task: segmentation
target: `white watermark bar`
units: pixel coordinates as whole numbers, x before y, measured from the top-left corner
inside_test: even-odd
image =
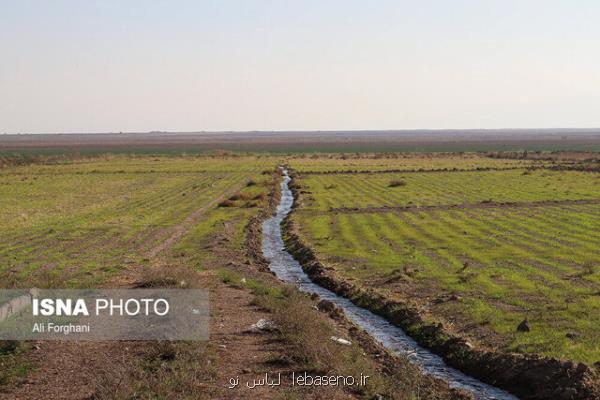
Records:
[[[0,340],[88,340],[92,341],[107,340],[207,340],[209,335],[209,298],[207,290],[193,289],[0,289]]]

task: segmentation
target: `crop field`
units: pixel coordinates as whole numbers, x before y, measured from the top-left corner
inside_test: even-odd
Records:
[[[578,200],[591,200],[600,198],[600,175],[577,171],[519,170],[479,172],[481,171],[389,174],[356,175],[344,174],[310,175],[302,179],[313,195],[306,200],[306,209],[321,210],[348,208],[434,206],[489,202],[528,202]]]
[[[504,158],[482,154],[321,154],[317,156],[219,153],[211,155],[144,155],[60,156],[5,163],[0,170],[0,278],[6,287],[165,287],[190,284],[210,288],[214,335],[205,346],[177,345],[177,359],[169,361],[163,387],[155,388],[156,375],[145,367],[145,355],[122,363],[120,367],[141,378],[147,395],[175,390],[181,372],[195,395],[219,392],[213,387],[194,387],[195,373],[187,367],[192,364],[217,380],[252,363],[256,371],[270,368],[268,362],[296,350],[302,363],[288,367],[340,372],[356,367],[345,358],[364,353],[360,347],[349,348],[350,353],[306,356],[307,351],[340,328],[330,321],[317,330],[313,317],[314,301],[291,294],[253,262],[250,253],[261,246],[255,231],[246,229],[251,218],[268,209],[271,193],[278,178],[276,165],[288,164],[299,199],[291,216],[302,238],[324,264],[342,278],[394,300],[411,303],[430,322],[439,322],[477,347],[544,355],[593,364],[600,360],[600,194],[600,173],[580,168],[588,156],[576,162],[541,156]],[[0,393],[31,389],[17,383],[61,372],[47,360],[72,359],[81,366],[91,360],[98,365],[100,378],[118,386],[121,378],[112,376],[104,352],[123,358],[123,346],[92,343],[84,348],[41,344],[42,351],[36,352],[26,342],[15,349],[0,341],[0,365]],[[289,318],[288,339],[238,334],[261,318],[285,318]],[[206,357],[234,367],[211,372],[204,363]],[[516,327],[527,317],[530,332],[518,332]],[[400,372],[414,380],[415,372],[403,366]],[[142,347],[146,353],[162,349],[159,345]],[[127,399],[138,388],[124,388]],[[42,383],[40,393],[49,390]]]
[[[431,320],[441,321],[480,346],[527,353],[534,353],[585,362],[591,365],[600,360],[600,280],[600,174],[595,172],[561,171],[545,169],[476,170],[479,165],[476,159],[469,157],[470,171],[352,174],[343,173],[303,174],[301,169],[314,170],[304,163],[297,175],[301,202],[293,217],[305,242],[314,249],[320,260],[344,277],[363,287],[373,289],[389,297],[409,301],[420,306]],[[322,170],[338,171],[350,165],[350,160],[320,160]],[[410,169],[431,168],[431,159],[409,158]],[[531,332],[517,332],[516,328],[527,317]],[[481,166],[488,165],[489,160],[481,159]]]
[[[246,214],[264,201],[267,188],[260,184],[269,178],[260,174],[266,168],[273,169],[274,162],[266,162],[257,158],[159,157],[137,157],[114,156],[49,165],[35,164],[0,169],[0,240],[3,244],[0,254],[0,277],[6,287],[36,285],[51,287],[97,285],[129,265],[146,263],[173,242],[201,221],[218,212],[218,203],[241,191],[243,199],[232,201],[228,208],[228,218],[233,218],[238,213]],[[210,223],[201,230],[208,236],[214,226]]]
[[[272,192],[279,178],[275,171],[280,157],[222,154],[211,156],[149,156],[139,155],[40,158],[30,163],[0,165],[0,273],[4,288],[33,287],[62,288],[104,287],[113,288],[204,288],[210,292],[210,338],[206,341],[153,342],[149,341],[80,342],[46,341],[0,341],[0,398],[179,398],[230,398],[230,376],[245,375],[247,379],[276,371],[286,375],[302,370],[345,376],[360,371],[376,378],[358,393],[342,387],[326,389],[326,398],[371,398],[373,393],[409,393],[431,392],[444,399],[455,398],[445,384],[423,375],[403,358],[387,363],[391,371],[381,375],[382,361],[365,353],[358,341],[346,347],[327,339],[335,335],[350,337],[349,326],[335,324],[328,314],[315,309],[318,302],[284,285],[262,269],[252,252],[261,249],[253,217],[268,215]],[[310,387],[298,389],[287,385],[276,392],[240,391],[235,398],[323,398]],[[274,320],[278,330],[249,334],[249,327],[263,319]]]
[[[499,159],[479,156],[475,154],[437,153],[420,154],[416,153],[352,153],[352,154],[306,155],[302,157],[297,156],[289,160],[296,171],[306,173],[347,172],[358,171],[362,172],[375,171],[389,171],[442,170],[446,169],[453,170],[500,169],[523,168],[548,164],[546,160],[526,159]]]

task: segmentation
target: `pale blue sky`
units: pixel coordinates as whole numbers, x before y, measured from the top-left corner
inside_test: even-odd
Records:
[[[124,131],[404,129],[423,128],[582,127],[600,127],[600,2],[596,1],[256,1],[48,1],[0,1],[0,132],[91,132]]]

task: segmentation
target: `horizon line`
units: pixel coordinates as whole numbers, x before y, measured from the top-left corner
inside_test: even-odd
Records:
[[[106,135],[153,134],[233,134],[256,133],[282,133],[286,134],[293,133],[358,133],[362,132],[385,133],[418,132],[451,132],[510,131],[565,131],[564,133],[571,131],[600,131],[600,126],[598,127],[566,127],[544,128],[425,128],[407,129],[403,128],[399,129],[353,129],[323,130],[211,130],[177,131],[150,130],[148,131],[121,131],[71,132],[2,132],[0,135],[5,136],[38,135]]]

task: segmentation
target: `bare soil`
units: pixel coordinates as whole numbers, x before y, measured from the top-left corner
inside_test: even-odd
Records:
[[[600,149],[600,129],[514,129],[510,130],[443,130],[365,131],[293,132],[169,132],[73,134],[0,135],[0,152],[22,152],[26,153],[47,152],[53,153],[76,152],[86,153],[125,152],[154,152],[159,153],[222,150],[289,152],[313,152],[317,149],[323,152],[420,151],[492,151],[577,149],[590,151]]]

